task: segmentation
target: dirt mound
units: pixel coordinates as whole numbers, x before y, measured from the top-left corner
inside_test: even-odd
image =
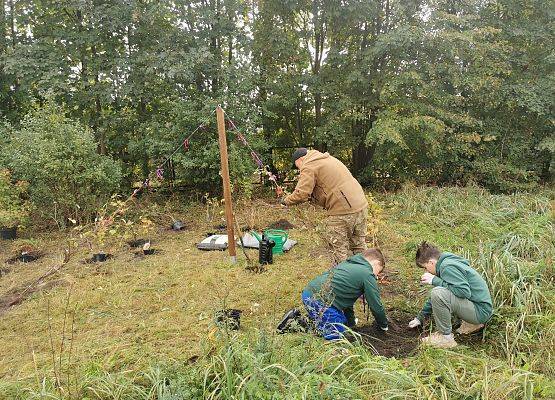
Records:
[[[384,332],[374,323],[355,328],[354,331],[361,335],[362,344],[372,349],[376,354],[387,357],[404,357],[410,355],[414,352],[420,341],[421,330],[408,328],[408,322],[415,317],[411,314],[394,310],[389,310],[387,314],[389,321],[389,330]]]
[[[274,222],[269,225],[268,228],[273,229],[279,229],[286,230],[290,229],[295,228],[295,226],[285,219],[281,219],[279,220]]]

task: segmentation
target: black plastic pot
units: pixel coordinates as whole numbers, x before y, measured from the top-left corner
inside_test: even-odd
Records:
[[[19,260],[22,262],[26,263],[35,261],[38,257],[32,254],[26,253],[19,255]]]
[[[242,311],[237,309],[227,309],[216,312],[215,318],[215,322],[217,326],[224,328],[226,327],[231,330],[238,330],[240,327],[240,319]]]
[[[12,240],[16,239],[17,235],[17,227],[12,227],[10,228],[4,228],[0,229],[0,239],[5,240]]]
[[[154,254],[155,250],[153,249],[143,249],[143,254],[146,255],[150,255]]]
[[[104,262],[107,260],[108,256],[106,253],[95,253],[94,255],[93,253],[92,261],[95,262]]]

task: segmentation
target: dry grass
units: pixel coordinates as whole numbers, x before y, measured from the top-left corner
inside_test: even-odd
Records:
[[[299,295],[307,281],[330,265],[319,234],[324,215],[310,206],[285,209],[272,202],[259,200],[235,205],[239,226],[263,227],[284,217],[296,226],[289,234],[301,242],[289,253],[278,257],[264,274],[248,273],[244,257],[238,249],[239,263],[231,266],[226,252],[199,252],[194,245],[223,221],[219,202],[185,207],[174,201],[162,209],[141,204],[140,214],[148,212],[158,225],[150,235],[159,254],[141,258],[114,241],[114,259],[102,264],[82,264],[89,252],[81,246],[68,263],[54,278],[66,283],[36,294],[0,317],[0,382],[17,383],[40,390],[44,376],[51,394],[54,365],[58,361],[58,372],[93,379],[74,393],[59,393],[59,398],[76,398],[87,390],[106,391],[94,398],[114,398],[113,393],[122,390],[149,390],[150,386],[164,389],[165,375],[153,366],[168,365],[178,370],[173,386],[183,379],[183,392],[190,390],[213,391],[214,398],[234,398],[234,393],[257,393],[262,387],[274,396],[273,385],[285,392],[306,393],[309,387],[323,388],[325,381],[340,394],[346,387],[366,394],[360,398],[465,398],[469,386],[471,398],[534,398],[533,391],[547,399],[551,395],[553,370],[550,364],[553,320],[552,303],[541,301],[536,315],[528,315],[516,335],[508,328],[523,307],[512,305],[508,300],[525,279],[532,295],[541,290],[544,297],[553,300],[552,262],[555,251],[545,197],[538,195],[537,206],[528,196],[493,196],[476,189],[409,188],[397,195],[385,195],[371,209],[370,241],[375,241],[386,253],[389,284],[381,286],[385,307],[415,313],[426,298],[427,290],[417,284],[421,271],[413,266],[414,249],[419,240],[429,239],[443,248],[468,255],[491,279],[499,313],[488,329],[485,339],[451,352],[424,350],[405,360],[384,360],[357,346],[350,349],[356,356],[344,358],[334,347],[306,335],[277,336],[272,333],[284,311],[299,304]],[[38,238],[34,244],[48,255],[33,264],[13,264],[11,272],[0,278],[0,294],[32,280],[59,263],[66,234],[48,234]],[[242,308],[242,330],[229,343],[213,325],[213,313],[220,308]],[[191,228],[178,234],[167,230],[172,218],[182,218]],[[0,260],[7,260],[19,242],[2,249]],[[68,354],[73,309],[75,316],[71,361]],[[504,339],[509,339],[514,354],[505,354]],[[294,373],[274,371],[268,375],[263,372],[278,366]],[[490,253],[500,256],[499,262],[488,264]],[[198,363],[191,367],[186,360],[199,354]],[[544,280],[533,286],[537,272],[543,272]],[[150,395],[129,394],[126,398],[155,398]],[[529,323],[537,319],[545,328],[537,329]],[[64,350],[60,351],[61,334],[66,338]],[[254,387],[234,385],[238,380]],[[257,257],[256,251],[248,251],[254,261]],[[520,278],[514,280],[514,265]],[[156,371],[162,378],[150,377]]]
[[[220,213],[207,222],[205,209],[199,205],[185,214],[171,213],[173,217],[181,218],[193,228],[177,233],[166,229],[167,222],[150,235],[159,254],[140,258],[125,246],[115,250],[113,259],[101,264],[86,264],[82,261],[91,255],[86,249],[80,248],[65,267],[53,279],[63,279],[64,284],[45,292],[36,293],[28,300],[6,312],[0,320],[0,378],[11,380],[30,379],[35,376],[35,367],[41,370],[50,364],[51,348],[47,318],[47,304],[49,300],[52,331],[57,350],[61,336],[67,295],[70,291],[70,308],[75,309],[75,334],[72,359],[77,366],[95,362],[107,369],[139,368],[158,360],[186,359],[199,353],[201,339],[213,336],[215,330],[212,319],[214,312],[225,306],[244,310],[242,322],[246,330],[272,326],[285,310],[296,304],[301,290],[309,279],[328,266],[327,254],[321,251],[321,237],[310,228],[317,226],[322,215],[309,206],[288,210],[261,201],[249,206],[237,205],[237,217],[240,227],[249,224],[262,227],[281,218],[286,218],[297,227],[289,232],[293,238],[301,238],[300,242],[290,253],[277,257],[274,264],[263,274],[248,273],[244,256],[239,250],[239,263],[230,266],[228,252],[200,252],[194,245],[220,222]],[[48,255],[34,263],[10,265],[11,271],[0,279],[0,294],[34,280],[61,261],[64,235],[47,235],[35,242]],[[22,242],[18,241],[3,249],[0,260],[7,259]],[[256,261],[258,252],[250,250],[248,254]]]

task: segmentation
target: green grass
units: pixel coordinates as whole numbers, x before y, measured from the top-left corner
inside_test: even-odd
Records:
[[[221,219],[218,206],[190,206],[183,208],[173,202],[161,208],[143,205],[142,213],[149,213],[162,226],[152,234],[163,253],[143,260],[132,257],[124,247],[114,244],[115,259],[98,267],[77,262],[88,254],[82,247],[57,277],[68,282],[47,292],[40,292],[0,317],[0,398],[73,399],[305,399],[555,399],[555,306],[554,271],[555,245],[553,193],[492,195],[479,188],[407,188],[396,194],[377,195],[370,220],[371,235],[384,251],[393,284],[382,287],[385,306],[416,313],[426,297],[417,281],[421,271],[414,266],[414,251],[419,241],[428,240],[447,250],[466,255],[488,280],[496,311],[481,340],[448,351],[420,348],[415,355],[402,359],[386,359],[357,343],[326,343],[315,337],[300,334],[276,335],[273,329],[284,310],[298,304],[299,294],[306,282],[329,265],[319,233],[323,215],[309,206],[285,210],[260,201],[235,205],[240,225],[262,226],[283,217],[297,226],[290,234],[301,242],[291,253],[279,257],[265,274],[248,273],[241,252],[239,264],[229,266],[225,253],[199,253],[193,245]],[[49,255],[37,265],[19,266],[0,279],[0,295],[18,283],[31,280],[57,262],[56,252],[64,235],[36,237],[35,244],[49,251]],[[211,321],[214,311],[225,306],[243,309],[242,330],[233,334],[217,329]],[[181,217],[192,225],[192,230],[178,235],[163,230],[172,217]]]

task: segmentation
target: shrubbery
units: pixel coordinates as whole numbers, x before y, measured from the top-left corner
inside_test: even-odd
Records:
[[[0,169],[0,228],[10,228],[16,226],[25,222],[27,218],[27,204],[22,200],[21,195],[26,191],[27,187],[26,182],[20,182],[12,183],[10,171],[4,169]]]
[[[121,173],[119,165],[111,158],[97,154],[95,141],[90,130],[65,116],[62,108],[48,102],[44,107],[37,107],[24,117],[19,127],[8,127],[11,131],[10,136],[4,135],[3,153],[0,159],[4,165],[12,171],[14,178],[29,182],[29,198],[36,212],[42,217],[53,220],[60,226],[64,226],[68,218],[81,222],[88,220],[94,216],[98,206],[104,203],[120,187]]]

